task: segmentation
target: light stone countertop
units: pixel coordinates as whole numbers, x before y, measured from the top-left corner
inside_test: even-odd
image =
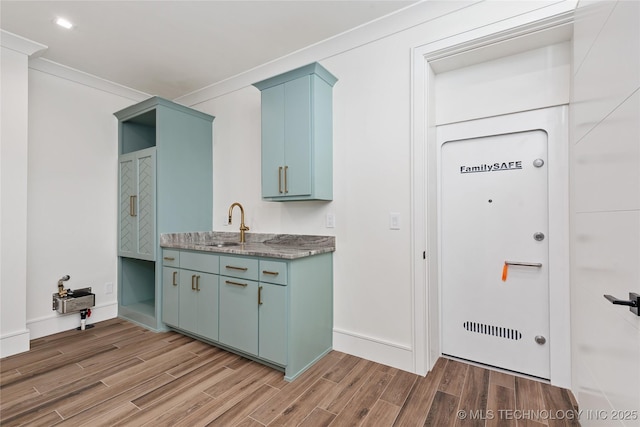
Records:
[[[160,241],[160,246],[169,249],[181,249],[207,252],[287,259],[296,259],[335,251],[335,236],[330,236],[249,233],[245,234],[246,243],[233,246],[227,246],[219,247],[210,245],[215,242],[239,242],[241,235],[237,232],[210,232],[173,233],[161,234]]]

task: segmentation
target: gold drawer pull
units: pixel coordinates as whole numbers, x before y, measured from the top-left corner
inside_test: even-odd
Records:
[[[196,285],[195,290],[199,292],[200,291],[199,284],[199,280],[201,276],[199,275],[197,275],[196,278]]]
[[[283,193],[282,188],[282,171],[283,169],[281,165],[278,169],[278,185],[279,193]]]
[[[247,285],[246,283],[242,283],[226,280],[225,283],[231,285],[246,287]]]
[[[284,166],[284,193],[286,194],[288,193],[287,176],[288,166]]]
[[[162,258],[165,260],[170,261],[174,261],[175,259],[174,257],[170,257],[166,256]]]
[[[177,286],[176,279],[178,273],[179,272],[175,271],[173,273],[172,285],[175,286]]]
[[[258,305],[262,305],[263,303],[261,298],[262,290],[262,288],[264,287],[260,286],[258,288]]]
[[[279,272],[275,272],[263,270],[262,273],[264,274],[276,276],[279,275]]]
[[[196,290],[195,287],[195,281],[196,275],[192,275],[191,284],[191,288],[192,290]]]
[[[242,271],[247,271],[248,269],[249,268],[243,267],[239,267],[226,265],[225,268],[230,269]]]

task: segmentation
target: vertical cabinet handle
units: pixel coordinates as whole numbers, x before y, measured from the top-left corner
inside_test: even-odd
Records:
[[[199,281],[200,277],[198,274],[196,277],[196,286],[195,290],[199,292],[200,290],[199,285]]]
[[[282,188],[282,172],[283,168],[280,166],[278,169],[278,187],[279,193],[283,193]]]
[[[193,275],[192,274],[191,283],[191,289],[194,290],[195,290],[195,277],[197,276]]]
[[[172,284],[173,286],[177,286],[176,280],[178,271],[174,271],[173,274]]]
[[[130,216],[134,217],[137,216],[137,212],[136,214],[137,209],[136,205],[137,197],[136,195],[131,195],[130,198]]]
[[[288,166],[284,166],[284,193],[286,194],[288,193],[287,176]]]
[[[264,287],[260,286],[258,288],[258,305],[262,305],[263,303],[261,297],[262,288]]]

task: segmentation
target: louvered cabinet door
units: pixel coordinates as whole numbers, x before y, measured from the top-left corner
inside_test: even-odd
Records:
[[[155,227],[156,205],[155,201],[156,187],[155,148],[151,148],[138,151],[136,158],[138,191],[134,206],[136,217],[137,238],[136,243],[136,258],[155,261]]]
[[[156,183],[155,148],[149,148],[120,156],[119,163],[119,247],[118,254],[121,256],[152,261],[155,260],[155,241],[156,217],[155,194]]]
[[[136,252],[136,222],[133,213],[133,196],[137,195],[136,180],[136,170],[135,153],[120,156],[119,163],[119,214],[118,235],[119,239],[118,254],[121,256],[134,257]]]

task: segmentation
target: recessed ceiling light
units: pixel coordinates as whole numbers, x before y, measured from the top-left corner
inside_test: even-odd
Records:
[[[71,29],[73,26],[73,24],[71,22],[64,18],[58,17],[55,21],[56,24],[62,27],[67,29]]]

